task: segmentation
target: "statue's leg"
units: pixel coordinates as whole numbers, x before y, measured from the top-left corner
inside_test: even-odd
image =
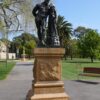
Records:
[[[39,41],[42,41],[42,35],[41,30],[41,26],[39,24],[38,29],[38,35]]]
[[[42,42],[42,30],[41,25],[41,21],[39,21],[35,20],[37,29],[37,32],[39,40],[38,46],[41,46]]]
[[[45,44],[46,34],[46,23],[45,19],[42,19],[42,24],[41,22],[42,26],[41,24],[42,36],[42,41],[43,45],[47,45]]]

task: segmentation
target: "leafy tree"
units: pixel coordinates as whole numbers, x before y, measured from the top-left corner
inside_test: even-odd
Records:
[[[98,47],[98,50],[96,56],[100,61],[100,44]]]
[[[79,39],[80,37],[81,39],[81,35],[82,37],[86,32],[86,28],[81,26],[77,27],[74,31],[74,36]]]
[[[81,55],[83,55],[83,57],[90,57],[91,58],[91,62],[93,62],[93,60],[97,55],[99,51],[100,39],[100,37],[98,33],[97,32],[97,31],[90,29],[92,30],[90,30],[83,36],[82,36],[78,42],[78,47],[80,51]]]
[[[69,54],[72,60],[73,57],[78,57],[78,53],[77,40],[75,39],[71,39],[69,42]]]
[[[34,31],[35,29],[36,28],[32,26],[34,26],[34,21],[33,21],[34,19],[31,12],[32,12],[32,10],[33,6],[37,3],[35,2],[40,2],[40,0],[33,0],[33,3],[32,0],[1,0],[0,3],[0,36],[2,35],[4,38],[8,40],[8,35],[9,37],[12,33],[16,33],[16,31],[25,31],[23,32]],[[7,52],[8,50],[8,44],[7,46]],[[31,28],[33,29],[30,29]]]
[[[68,47],[71,36],[72,32],[72,27],[71,23],[67,22],[69,21],[66,21],[64,17],[59,15],[57,21],[57,30],[59,35],[61,46],[65,48],[65,56],[64,54],[65,60],[68,53]]]
[[[19,8],[15,8],[15,5],[17,5],[21,3],[23,1],[21,0],[2,0],[2,2],[0,2],[0,24],[1,22],[0,27],[0,35],[1,33],[3,37],[7,40],[8,40],[8,36],[11,32],[12,31],[18,31],[20,27],[19,15],[22,13],[19,13]],[[6,42],[7,46],[6,44],[7,56],[8,54],[8,47],[9,49],[7,42],[6,40]]]
[[[35,30],[34,19],[33,15],[32,14],[32,10],[34,6],[35,5],[37,5],[35,4],[42,1],[40,0],[1,0],[0,5],[0,24],[1,22],[2,21],[4,25],[2,27],[3,30],[6,30],[6,33],[7,32],[9,33],[13,31],[13,32],[20,31],[29,32],[30,30],[33,31]],[[4,31],[3,35],[5,32],[5,31]]]
[[[66,44],[65,49],[65,56],[64,54],[65,59],[65,61],[67,56],[71,58],[72,61],[73,57],[78,57],[78,53],[77,40],[75,39],[71,39],[65,42],[68,42],[64,44]]]
[[[28,33],[24,33],[20,35],[21,36],[15,37],[13,40],[14,45],[15,43],[16,48],[16,52],[19,52],[21,57],[21,53],[22,55],[23,53],[24,52],[29,55],[29,56],[32,55],[31,49],[32,50],[35,46],[36,48],[36,42],[34,38],[36,37]],[[24,50],[25,50],[26,51],[24,51]]]
[[[1,38],[0,41],[1,41],[6,45],[10,45],[11,41],[8,40],[4,38]]]
[[[25,45],[26,50],[26,54],[30,55],[29,56],[30,59],[33,53],[33,49],[36,45],[36,42],[33,40],[28,41]]]
[[[67,40],[70,39],[72,30],[72,26],[70,22],[69,24],[68,20],[67,22],[64,17],[59,15],[57,21],[57,30],[60,38],[61,46],[62,46],[66,45],[63,43],[65,43],[67,38]]]
[[[78,26],[74,31],[74,34],[73,35],[78,39],[79,39],[83,36],[86,35],[84,34],[91,30],[92,29],[81,26]]]

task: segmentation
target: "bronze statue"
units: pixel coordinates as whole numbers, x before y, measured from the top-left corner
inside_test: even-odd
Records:
[[[56,26],[56,20],[57,16],[56,12],[55,7],[54,5],[50,5],[49,13],[48,24],[48,28],[47,41],[47,45],[49,45],[51,47],[55,47],[60,46],[59,38]]]
[[[45,47],[49,46],[48,47],[60,46],[59,38],[57,33],[56,24],[56,11],[54,6],[49,4],[50,0],[43,0],[45,1],[40,4],[37,4],[34,8],[32,12],[35,17],[35,21],[38,33],[39,42],[38,46],[41,47],[45,46]],[[48,20],[48,25],[46,28],[47,22],[47,18]]]

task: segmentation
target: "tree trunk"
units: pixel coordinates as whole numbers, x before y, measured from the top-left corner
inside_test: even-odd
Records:
[[[73,56],[71,54],[71,60],[73,60]]]
[[[93,64],[94,61],[92,55],[91,57],[91,61]]]
[[[67,59],[67,55],[65,53],[64,58],[66,61]]]

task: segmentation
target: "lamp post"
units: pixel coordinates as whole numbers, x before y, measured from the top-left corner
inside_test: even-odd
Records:
[[[23,35],[22,40],[23,38],[22,46],[23,44],[23,49],[22,60],[25,61],[25,39]]]

